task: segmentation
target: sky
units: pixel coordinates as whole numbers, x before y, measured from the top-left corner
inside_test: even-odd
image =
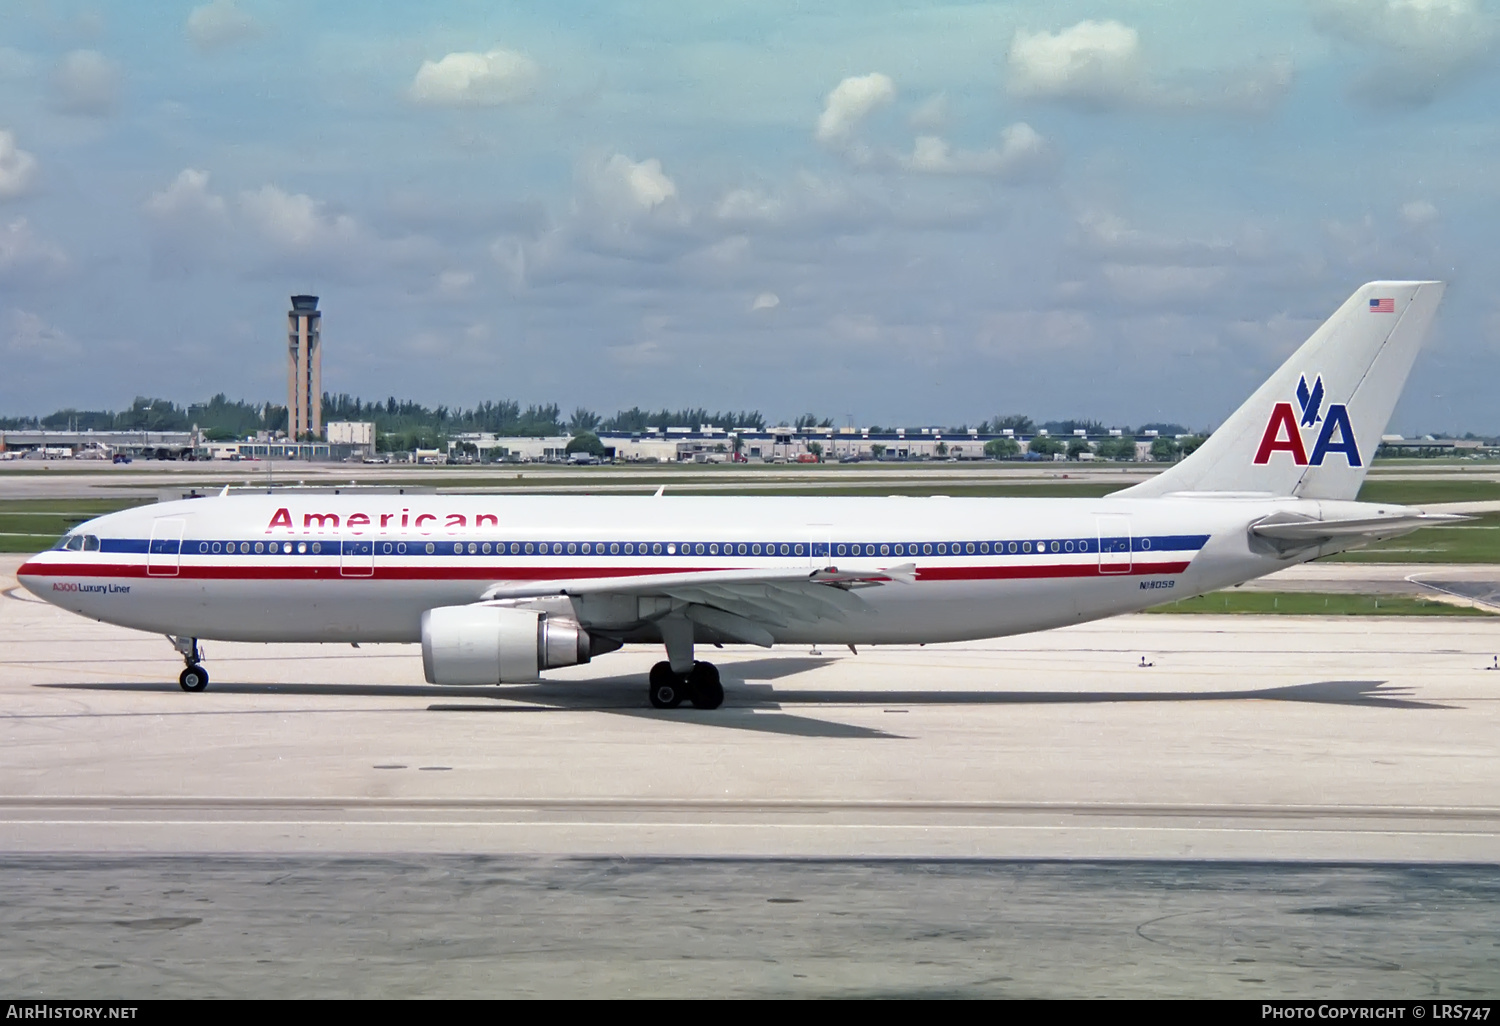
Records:
[[[1500,103],[1500,16],[1479,0],[1124,0],[982,3],[756,0],[420,4],[217,0],[204,4],[8,0],[0,14],[0,414],[127,406],[136,395],[284,401],[287,297],[307,291],[322,297],[325,391],[453,405],[505,398],[611,412],[628,406],[760,410],[776,421],[812,411],[839,424],[970,424],[1000,414],[1215,426],[1360,284],[1371,279],[1442,278],[1450,291],[1389,430],[1500,433]]]

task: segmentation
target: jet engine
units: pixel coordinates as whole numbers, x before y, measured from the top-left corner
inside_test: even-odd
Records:
[[[429,684],[460,685],[515,683],[537,680],[542,670],[590,662],[592,645],[590,636],[577,622],[552,618],[545,611],[501,606],[470,605],[433,608],[423,613],[421,624],[422,651],[425,676]]]

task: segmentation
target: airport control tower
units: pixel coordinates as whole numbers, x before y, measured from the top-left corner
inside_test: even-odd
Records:
[[[318,437],[322,434],[320,314],[317,308],[318,296],[294,294],[291,298],[292,309],[288,313],[288,431],[290,438],[296,439],[308,434]]]

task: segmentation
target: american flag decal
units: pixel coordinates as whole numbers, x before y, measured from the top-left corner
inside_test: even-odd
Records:
[[[1369,311],[1372,313],[1394,313],[1394,302],[1393,298],[1381,298],[1369,300]]]

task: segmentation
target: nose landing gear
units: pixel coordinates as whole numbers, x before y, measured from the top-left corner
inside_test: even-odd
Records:
[[[186,692],[201,692],[207,688],[210,677],[201,664],[203,657],[196,638],[188,638],[168,635],[168,639],[185,660],[186,667],[179,678],[180,687]]]

